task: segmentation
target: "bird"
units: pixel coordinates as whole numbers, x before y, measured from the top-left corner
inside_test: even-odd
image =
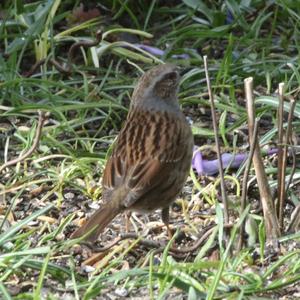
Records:
[[[178,67],[172,64],[161,64],[150,69],[141,76],[133,92],[127,118],[119,133],[113,146],[112,152],[106,163],[103,173],[102,182],[102,189],[103,205],[80,227],[72,234],[70,238],[79,238],[86,234],[85,241],[94,242],[113,219],[120,213],[135,211],[143,213],[148,213],[161,209],[162,220],[169,231],[169,207],[181,191],[186,181],[191,165],[194,141],[190,126],[180,108],[178,94],[180,76]]]

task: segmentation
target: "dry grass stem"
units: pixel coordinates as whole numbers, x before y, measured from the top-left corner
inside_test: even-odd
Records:
[[[279,95],[278,118],[278,185],[277,189],[278,193],[277,209],[277,215],[279,220],[279,224],[282,229],[283,225],[283,210],[285,199],[285,166],[283,160],[283,124],[284,102],[284,83],[280,83],[278,89]]]
[[[38,147],[42,132],[42,129],[45,122],[48,117],[47,113],[40,111],[39,112],[39,117],[38,124],[36,130],[35,137],[32,145],[28,151],[21,156],[15,159],[9,161],[3,164],[0,168],[0,172],[4,170],[4,169],[8,167],[16,164],[22,161],[23,161],[31,155],[35,150]]]
[[[296,103],[295,99],[292,96],[290,99],[290,109],[288,117],[288,122],[286,136],[286,144],[290,144],[291,145],[293,144],[292,137],[292,122],[294,114]],[[296,170],[296,156],[294,146],[290,147],[290,151],[292,155],[293,160],[292,169],[290,175],[289,180],[286,186],[286,190],[285,193],[288,190],[291,183],[293,179],[294,174]],[[288,153],[289,150],[286,146],[284,153],[284,158],[286,161]]]
[[[241,201],[241,210],[240,214],[241,216],[248,203],[247,199],[248,185],[248,179],[251,166],[255,148],[256,147],[258,130],[259,121],[256,117],[254,126],[253,137],[254,143],[250,144],[250,150],[243,176],[242,192]],[[240,229],[238,245],[238,250],[239,252],[242,248],[244,242],[243,238],[244,234],[244,228],[245,220],[241,225]]]
[[[277,240],[280,235],[280,230],[278,220],[275,211],[272,198],[271,193],[260,152],[260,148],[258,142],[254,141],[254,137],[253,132],[254,132],[255,116],[255,110],[253,92],[253,78],[249,77],[244,80],[245,94],[246,101],[247,105],[248,118],[249,134],[249,144],[256,144],[253,156],[253,162],[257,179],[257,182],[261,199],[266,229],[266,235],[268,240],[271,241]]]
[[[208,70],[207,56],[203,56],[207,85],[210,102],[211,108],[212,121],[213,125],[215,139],[217,156],[219,164],[219,169],[221,188],[222,200],[224,208],[224,223],[226,224],[230,223],[229,222],[228,201],[226,191],[224,176],[222,159],[221,156],[220,146],[218,136],[218,129],[215,110],[214,99],[212,92],[209,75]]]

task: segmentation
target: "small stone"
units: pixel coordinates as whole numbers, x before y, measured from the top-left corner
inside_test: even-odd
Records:
[[[212,206],[208,203],[205,203],[203,206],[204,210],[206,210],[210,208]]]
[[[88,206],[93,209],[95,209],[95,210],[100,208],[99,204],[93,201],[94,202],[89,203]]]
[[[74,255],[81,254],[82,252],[82,247],[78,244],[76,244],[72,246],[71,251]]]
[[[77,178],[76,181],[77,184],[83,187],[85,187],[86,184],[85,181],[79,178]]]
[[[95,272],[95,267],[87,265],[83,265],[82,267],[84,272],[89,273],[93,272],[94,270]]]
[[[70,200],[74,198],[75,196],[75,194],[71,192],[69,192],[65,194],[64,197],[65,199]]]
[[[62,233],[61,233],[57,235],[56,238],[57,241],[64,241],[65,239],[65,235]]]
[[[81,211],[77,212],[78,217],[82,218],[83,216],[84,218],[85,213]]]
[[[31,220],[28,224],[28,226],[35,226],[39,224],[39,221],[33,220],[32,222]]]
[[[115,294],[121,297],[126,297],[128,295],[128,291],[124,288],[118,288],[115,290]]]

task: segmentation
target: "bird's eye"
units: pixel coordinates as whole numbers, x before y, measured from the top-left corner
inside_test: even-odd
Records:
[[[168,80],[175,81],[178,79],[178,75],[177,72],[172,72],[170,73],[169,73],[164,76],[164,80]]]

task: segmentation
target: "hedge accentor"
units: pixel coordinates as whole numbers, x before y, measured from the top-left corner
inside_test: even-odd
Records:
[[[168,228],[169,206],[180,192],[186,180],[191,164],[193,145],[193,136],[190,128],[179,106],[177,95],[179,76],[177,68],[169,64],[165,64],[154,67],[143,75],[139,81],[133,93],[131,106],[125,123],[118,136],[111,156],[108,160],[103,175],[103,193],[104,205],[93,214],[89,220],[72,234],[72,238],[77,238],[88,232],[92,233],[86,238],[90,241],[94,241],[115,216],[124,211],[131,211],[150,212],[157,209],[162,209],[162,219]]]

